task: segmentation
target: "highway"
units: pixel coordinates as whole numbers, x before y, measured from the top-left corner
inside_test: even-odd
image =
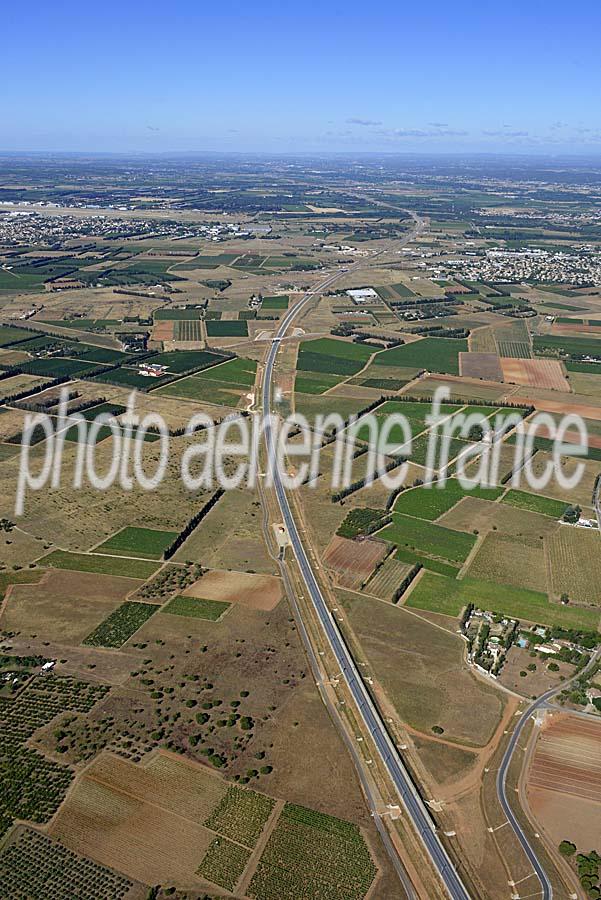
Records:
[[[265,423],[265,438],[269,465],[273,474],[273,483],[278,503],[304,583],[326,638],[340,668],[340,677],[344,678],[355,703],[356,710],[369,732],[387,771],[397,791],[401,806],[412,821],[415,830],[419,835],[431,861],[452,900],[469,900],[469,894],[438,836],[430,813],[420,796],[373,702],[335,621],[328,608],[302,543],[277,466],[276,436],[268,416],[271,411],[273,370],[282,338],[297,315],[312,299],[355,267],[333,273],[322,283],[304,295],[299,302],[288,311],[272,340],[266,362],[262,390],[262,410],[267,419]]]

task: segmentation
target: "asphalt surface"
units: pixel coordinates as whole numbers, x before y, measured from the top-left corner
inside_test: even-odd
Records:
[[[592,656],[587,666],[568,680],[552,688],[531,704],[522,715],[510,739],[497,774],[497,793],[504,812],[535,872],[541,885],[543,900],[550,900],[553,896],[553,887],[527,837],[516,818],[508,802],[506,790],[506,780],[508,768],[522,732],[531,716],[538,710],[546,707],[550,700],[558,693],[563,690],[593,666],[599,658],[601,651],[597,651]]]
[[[401,803],[421,838],[432,863],[452,900],[469,900],[469,895],[436,832],[434,823],[428,809],[422,800],[371,698],[333,617],[327,606],[302,543],[276,463],[276,437],[269,421],[265,423],[265,437],[269,464],[273,473],[273,483],[284,523],[307,590],[326,636],[340,668],[340,677],[344,678],[352,695],[358,712],[369,731],[380,756],[397,790]],[[345,273],[341,271],[334,274],[315,289],[309,292],[284,317],[272,342],[266,362],[262,393],[262,406],[265,414],[271,413],[272,379],[274,365],[282,338],[298,312],[318,293],[322,292]]]

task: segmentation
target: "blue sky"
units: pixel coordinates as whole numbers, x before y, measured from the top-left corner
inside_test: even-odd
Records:
[[[488,4],[484,2],[366,2],[238,3],[175,2],[159,4],[109,0],[101,4],[49,3],[9,4],[3,15],[0,62],[0,150],[166,151],[219,150],[286,152],[294,151],[555,152],[601,153],[601,4],[596,0],[573,3],[533,0]]]

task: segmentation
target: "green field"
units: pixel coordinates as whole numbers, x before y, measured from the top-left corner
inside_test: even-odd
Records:
[[[221,617],[231,605],[230,603],[193,597],[180,595],[172,598],[162,610],[162,612],[191,618],[198,618],[213,621],[218,621]]]
[[[405,548],[438,558],[444,561],[451,562],[463,563],[477,540],[474,535],[449,529],[428,521],[418,519],[395,512],[393,516],[393,521],[382,530],[378,532],[378,537],[391,542],[401,548]]]
[[[21,328],[2,325],[0,325],[0,347],[7,347],[14,343],[28,339],[33,336],[31,332]]]
[[[309,394],[321,394],[338,384],[340,380],[339,376],[320,373],[304,372],[301,374],[297,374],[295,381],[295,391],[300,393]]]
[[[90,634],[83,641],[84,645],[114,648],[120,647],[160,608],[156,605],[138,602],[126,601],[114,611]]]
[[[262,304],[262,309],[279,310],[283,310],[288,308],[289,299],[287,295],[274,295],[263,297]]]
[[[453,507],[457,503],[466,496],[470,496],[488,500],[496,500],[503,492],[503,488],[498,487],[488,488],[476,487],[471,491],[464,490],[456,479],[449,479],[444,487],[438,487],[436,483],[429,487],[422,486],[404,492],[399,495],[394,506],[394,512],[429,520],[435,520]]]
[[[24,373],[50,377],[55,378],[66,376],[74,377],[72,376],[80,375],[93,370],[97,366],[89,362],[66,358],[58,357],[54,358],[44,358],[31,360],[20,364],[18,368]]]
[[[563,514],[570,504],[540,495],[512,489],[504,496],[502,502],[522,509],[559,519]]]
[[[248,322],[245,320],[210,320],[205,323],[208,337],[244,337],[248,336]]]
[[[174,321],[181,321],[200,320],[201,307],[174,308],[170,307],[165,307],[154,310],[153,317],[155,321],[169,320]],[[180,266],[175,267],[180,269]]]
[[[591,356],[595,359],[601,359],[601,338],[586,338],[551,336],[534,336],[534,346],[535,352],[540,353],[544,351],[550,351],[556,354],[564,354],[573,357]]]
[[[601,363],[596,363],[578,362],[567,360],[565,363],[566,369],[570,372],[574,372],[593,375],[601,375]]]
[[[459,572],[459,567],[443,561],[439,559],[434,559],[418,552],[405,549],[397,548],[394,555],[395,559],[401,562],[412,566],[418,563],[422,565],[426,570],[453,578],[456,578]]]
[[[157,571],[158,565],[154,562],[98,555],[79,553],[60,550],[55,550],[37,562],[41,567],[51,567],[61,569],[119,576],[145,580]]]
[[[425,338],[420,340],[384,351],[377,354],[374,360],[375,365],[415,367],[436,373],[459,374],[458,352],[467,352],[468,348],[467,340],[446,338]]]
[[[425,572],[405,602],[407,606],[457,617],[463,608],[470,602],[481,608],[520,619],[551,627],[556,625],[572,628],[597,629],[600,616],[598,611],[550,603],[546,594],[520,588],[472,579],[455,580]]]
[[[169,373],[175,373],[179,374],[202,367],[208,367],[219,363],[224,357],[220,354],[208,351],[184,350],[163,352],[151,357],[148,362],[154,365],[168,366]]]
[[[413,401],[390,400],[386,401],[375,409],[372,414],[376,417],[379,432],[390,415],[402,415],[406,418],[414,438],[427,428],[426,418],[430,413],[432,408],[430,403],[424,403]],[[400,424],[395,424],[390,430],[388,437],[388,443],[402,445],[404,441],[404,433]],[[358,423],[357,439],[369,442],[375,440],[367,423],[361,425],[361,418]],[[462,409],[462,407],[454,404],[443,404],[440,408],[441,415],[448,416]],[[412,458],[419,454],[420,442],[413,439]]]
[[[172,267],[175,270],[180,270],[185,271],[200,268],[212,269],[222,265],[227,266],[237,259],[240,254],[232,253],[224,253],[215,255],[207,255],[199,256],[185,262],[178,263]]]
[[[163,552],[177,537],[178,532],[157,530],[132,526],[127,526],[94,549],[93,553],[103,553],[139,557],[147,559],[161,559]]]
[[[157,377],[149,377],[139,374],[138,370],[133,368],[120,367],[95,376],[91,379],[95,382],[108,383],[131,388],[139,388],[145,390],[156,387],[162,384],[167,380],[169,376]]]
[[[339,897],[348,900],[363,900],[369,891],[377,871],[359,828],[351,823],[295,804],[287,803],[266,845],[250,884],[249,896],[266,900],[318,900],[334,900]]]
[[[357,343],[351,343],[330,338],[321,338],[302,343],[299,350],[297,365],[297,371],[322,373],[346,376],[356,374],[366,363],[373,353],[373,349]]]
[[[219,405],[236,406],[242,393],[250,391],[254,384],[256,375],[256,361],[242,358],[236,358],[214,367],[180,380],[161,389],[157,393],[161,395],[186,399],[201,400]]]

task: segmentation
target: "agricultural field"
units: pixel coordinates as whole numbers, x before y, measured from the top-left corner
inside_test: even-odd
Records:
[[[369,580],[364,588],[366,592],[384,600],[391,600],[396,591],[404,579],[412,569],[411,565],[389,556],[377,570]]]
[[[47,677],[35,676],[14,699],[0,698],[0,724],[3,735],[3,765],[0,769],[0,834],[4,834],[16,818],[34,823],[45,823],[51,818],[62,801],[73,777],[73,772],[69,767],[49,759],[25,744],[36,731],[64,711],[87,713],[108,691],[107,686],[52,675]]]
[[[395,501],[394,512],[429,520],[434,521],[447,512],[466,496],[470,496],[486,500],[495,501],[503,492],[503,488],[483,488],[477,487],[468,491],[462,488],[456,479],[450,478],[442,488],[436,481],[431,487],[423,486],[402,492]]]
[[[0,883],[4,897],[19,898],[51,897],[55,900],[71,900],[76,897],[80,900],[123,900],[133,887],[133,883],[126,878],[92,860],[75,854],[40,832],[26,828],[18,828],[0,852]]]
[[[500,382],[503,380],[503,372],[500,359],[497,353],[478,352],[471,351],[466,353],[459,353],[459,374],[464,377],[477,378],[489,381]]]
[[[0,325],[0,347],[7,347],[29,339],[32,337],[32,332],[21,328],[4,325]]]
[[[310,372],[329,375],[346,376],[354,375],[365,365],[375,350],[364,345],[328,338],[320,338],[315,340],[304,342],[300,345],[297,363],[297,371],[303,373]]]
[[[19,366],[20,371],[26,374],[42,376],[49,378],[57,378],[65,376],[73,377],[83,375],[97,368],[97,365],[81,360],[58,357],[56,358],[41,358],[22,363]]]
[[[206,323],[206,329],[208,338],[237,337],[244,337],[248,336],[248,322],[245,320],[208,320]]]
[[[434,612],[453,617],[457,617],[468,603],[505,615],[543,625],[596,630],[599,623],[600,613],[592,610],[566,606],[550,602],[545,593],[473,579],[454,580],[426,572],[420,578],[406,600],[407,607]]]
[[[345,900],[362,900],[366,895],[376,875],[376,868],[358,826],[298,805],[286,804],[267,843],[249,887],[249,897],[259,900],[297,900],[301,897],[333,897],[344,896]]]
[[[199,320],[184,319],[180,320],[176,320],[173,335],[174,333],[174,340],[184,342],[199,342],[202,338],[201,325]]]
[[[324,562],[326,566],[336,572],[338,582],[343,586],[351,588],[360,588],[377,565],[386,555],[387,547],[384,542],[367,540],[359,542],[336,536],[331,541],[324,554]]]
[[[237,604],[249,609],[271,611],[276,607],[282,596],[282,584],[280,578],[270,575],[247,572],[227,571],[214,569],[203,574],[201,578],[182,591],[186,597],[196,597],[208,600],[212,600],[227,604]]]
[[[378,366],[391,366],[414,367],[436,373],[459,374],[459,354],[467,352],[468,348],[467,340],[447,338],[426,338],[381,352],[375,357],[374,363]]]
[[[582,338],[578,337],[537,335],[534,339],[534,350],[537,355],[567,356],[577,360],[583,357],[588,356],[596,360],[601,360],[601,340],[593,338]]]
[[[85,639],[84,643],[90,646],[107,647],[121,647],[158,609],[157,605],[138,602],[126,601],[112,613]]]
[[[601,555],[600,548],[601,538],[598,531],[564,525],[548,538],[545,545],[550,564],[552,591],[558,597],[566,593],[570,602],[601,607]]]
[[[395,511],[393,515],[393,521],[378,533],[378,538],[393,543],[400,549],[405,549],[436,558],[448,562],[463,563],[469,554],[476,541],[475,535],[452,530],[430,522],[399,513]]]
[[[272,296],[264,296],[262,300],[261,307],[268,310],[284,310],[288,308],[289,300],[288,295],[274,295]]]
[[[212,621],[218,621],[230,607],[229,603],[190,596],[179,595],[172,598],[162,610],[163,614],[164,613],[192,618],[197,618]]]
[[[598,825],[601,806],[601,779],[597,765],[601,748],[601,722],[560,713],[547,717],[538,735],[533,756],[528,770],[526,785],[528,804],[537,821],[541,822],[557,846],[562,841],[567,840],[587,851],[591,844],[591,837],[598,833]]]
[[[570,391],[570,385],[565,376],[562,363],[558,360],[546,359],[529,359],[501,358],[502,380],[505,382],[535,388],[547,389],[565,392]]]
[[[205,822],[206,827],[246,846],[251,848],[255,846],[271,814],[275,804],[273,799],[267,796],[245,788],[233,787],[228,788],[226,793]]]
[[[240,400],[242,394],[251,390],[254,384],[256,375],[256,361],[247,359],[236,358],[196,374],[188,376],[160,389],[157,393],[162,396],[193,400],[200,400],[218,405],[236,406]]]
[[[467,574],[471,578],[494,582],[545,593],[547,589],[547,567],[544,549],[539,542],[535,544],[491,531],[485,538],[471,562]]]
[[[252,855],[250,850],[223,837],[216,837],[209,846],[203,859],[197,870],[197,874],[215,884],[230,891],[234,891],[236,885]]]
[[[36,568],[19,572],[11,572],[3,577],[0,587],[12,585],[0,617],[0,626],[6,631],[22,632],[27,633],[33,618],[39,631],[50,641],[66,642],[76,646],[133,591],[142,584],[139,580],[116,576],[65,570]]]
[[[153,319],[156,321],[193,321],[200,320],[201,308],[192,306],[183,308],[173,307],[169,307],[156,309],[153,313]],[[179,264],[174,268],[180,268],[183,266]]]
[[[120,576],[145,580],[155,573],[158,567],[156,563],[140,559],[120,558],[111,556],[80,553],[59,550],[55,550],[38,561],[39,566],[102,574]]]
[[[533,494],[523,491],[515,489],[509,489],[502,499],[502,503],[507,503],[515,507],[548,516],[558,519],[561,518],[568,507],[568,504],[562,502],[539,494]]]
[[[179,532],[174,531],[165,531],[134,526],[127,526],[110,538],[94,548],[94,553],[122,556],[132,556],[144,559],[158,560],[162,558],[164,550],[174,541]]]

